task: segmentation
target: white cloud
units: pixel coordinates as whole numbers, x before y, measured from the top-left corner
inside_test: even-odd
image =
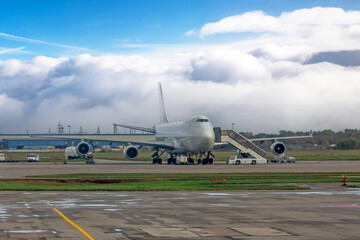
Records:
[[[24,104],[20,101],[10,97],[3,93],[1,93],[0,96],[0,133],[18,132],[21,128],[24,121],[23,114],[23,106]]]
[[[213,23],[208,23],[200,28],[199,35],[203,37],[215,34],[249,32],[262,33],[266,32],[280,34],[285,34],[289,35],[293,34],[304,37],[323,31],[328,32],[338,28],[346,30],[351,26],[360,24],[360,12],[356,11],[345,11],[339,8],[325,8],[317,7],[310,9],[301,9],[290,12],[284,12],[278,17],[268,15],[261,11],[246,12],[244,14],[232,16],[224,18],[217,22]]]
[[[340,9],[315,8],[300,10],[282,14],[278,17],[269,16],[261,12],[251,12],[243,14],[239,17],[230,17],[220,23],[229,31],[233,31],[239,26],[230,23],[240,20],[249,23],[240,27],[260,32],[272,30],[272,34],[262,34],[246,40],[237,39],[227,44],[205,45],[198,47],[167,46],[146,55],[107,55],[96,57],[86,54],[70,58],[50,58],[40,56],[28,61],[10,60],[0,62],[0,108],[1,117],[0,132],[25,132],[21,129],[29,129],[33,132],[46,132],[50,127],[54,130],[58,121],[71,125],[73,130],[81,126],[89,132],[95,132],[98,125],[103,132],[112,132],[112,123],[117,122],[149,127],[159,122],[157,82],[162,81],[168,116],[171,121],[182,120],[197,114],[205,114],[211,118],[215,126],[230,128],[233,121],[238,131],[269,132],[276,132],[281,129],[300,130],[359,128],[360,116],[360,100],[358,93],[360,86],[360,64],[325,63],[328,57],[337,56],[330,51],[351,50],[346,60],[351,62],[358,52],[352,51],[358,47],[358,28],[356,24],[358,12],[346,12]],[[221,33],[216,24],[208,28],[207,36]],[[324,17],[327,14],[332,14],[327,23]],[[317,60],[312,56],[321,56],[321,61]],[[278,31],[276,26],[284,27]],[[307,15],[311,20],[304,19]],[[286,24],[292,27],[286,28]]]
[[[231,16],[222,19],[217,22],[204,24],[197,33],[202,39],[213,35],[213,39],[222,34],[250,33],[255,34],[243,39],[241,35],[237,35],[233,36],[233,41],[228,44],[235,48],[247,51],[259,50],[263,52],[265,56],[275,58],[279,57],[283,59],[295,59],[304,61],[316,52],[329,51],[350,50],[359,49],[360,23],[360,11],[345,11],[339,8],[328,8],[317,7],[310,9],[301,9],[290,12],[284,12],[279,16],[272,16],[260,11],[247,12],[240,15]]]
[[[213,23],[208,23],[201,27],[199,34],[203,37],[211,35],[218,34],[236,32],[262,32],[271,31],[269,32],[279,31],[278,26],[279,28],[279,21],[274,17],[267,15],[261,11],[256,11],[252,12],[248,12],[241,15],[232,16],[224,18],[217,22]]]
[[[198,33],[196,28],[194,28],[189,30],[184,34],[187,36],[192,36],[197,34]]]
[[[296,62],[267,60],[229,49],[228,51],[210,50],[206,52],[163,57],[122,56],[111,56],[93,57],[89,55],[83,55],[70,59],[56,59],[41,57],[28,61],[5,61],[0,64],[0,77],[3,87],[0,94],[11,94],[11,101],[3,97],[1,106],[15,106],[16,111],[7,111],[3,118],[18,119],[17,124],[23,126],[17,130],[30,129],[34,131],[46,131],[51,126],[54,130],[58,120],[71,125],[73,130],[82,126],[90,132],[95,132],[98,125],[106,132],[111,132],[111,123],[116,122],[145,125],[149,127],[158,122],[158,103],[157,82],[162,80],[169,120],[180,120],[201,113],[210,116],[215,125],[229,128],[231,122],[235,122],[237,130],[250,130],[255,132],[266,131],[276,132],[280,129],[288,129],[301,130],[330,128],[337,129],[358,127],[360,112],[360,102],[358,95],[360,72],[360,67],[344,67],[328,63],[320,63],[304,65]],[[7,121],[0,125],[0,131],[5,133],[7,129],[15,129],[12,122]],[[353,117],[346,117],[350,111]],[[7,65],[7,70],[2,66]]]

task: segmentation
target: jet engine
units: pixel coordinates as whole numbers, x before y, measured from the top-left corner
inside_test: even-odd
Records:
[[[281,155],[286,151],[286,147],[284,143],[280,142],[276,142],[271,145],[271,149],[273,153],[273,154],[277,155]]]
[[[138,155],[138,149],[136,147],[132,146],[127,146],[124,150],[123,152],[125,157],[128,159],[132,160],[136,158]]]
[[[85,157],[92,154],[93,152],[93,148],[92,144],[83,141],[79,143],[76,147],[76,152],[83,157]]]

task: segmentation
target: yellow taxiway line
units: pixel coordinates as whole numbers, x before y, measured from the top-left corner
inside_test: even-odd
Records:
[[[77,229],[89,239],[92,240],[96,240],[92,237],[80,227],[78,226],[64,215],[62,212],[55,208],[52,209],[57,212],[60,216],[72,225]],[[48,205],[53,206],[50,202],[54,200],[51,200],[47,202]]]

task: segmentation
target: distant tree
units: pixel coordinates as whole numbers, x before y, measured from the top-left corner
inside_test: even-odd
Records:
[[[252,138],[253,137],[253,133],[251,132],[246,132],[245,134],[247,138]]]
[[[287,131],[285,130],[280,130],[279,133],[280,138],[281,137],[285,137],[287,133]]]
[[[336,133],[335,132],[329,129],[325,129],[327,130],[323,130],[321,133],[321,135],[326,136],[332,136]]]
[[[357,147],[358,146],[358,142],[354,139],[349,138],[347,139],[342,139],[337,141],[336,143],[336,147],[339,149],[353,149]]]

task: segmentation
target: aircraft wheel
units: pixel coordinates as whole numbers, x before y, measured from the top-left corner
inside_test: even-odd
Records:
[[[256,165],[256,160],[253,160],[251,164],[254,165]]]
[[[203,165],[209,164],[208,163],[208,159],[203,159],[202,164]]]
[[[167,162],[168,164],[172,164],[172,159],[168,159]]]
[[[199,160],[198,158],[197,163],[200,164],[202,163],[200,158]]]
[[[157,162],[159,163],[157,164],[162,164],[162,159],[160,157]]]
[[[156,164],[157,163],[157,159],[155,157],[153,160],[153,164]]]
[[[209,158],[209,164],[213,164],[213,160],[214,162],[213,158]]]
[[[239,165],[240,164],[240,160],[237,160],[236,163],[236,165]]]

